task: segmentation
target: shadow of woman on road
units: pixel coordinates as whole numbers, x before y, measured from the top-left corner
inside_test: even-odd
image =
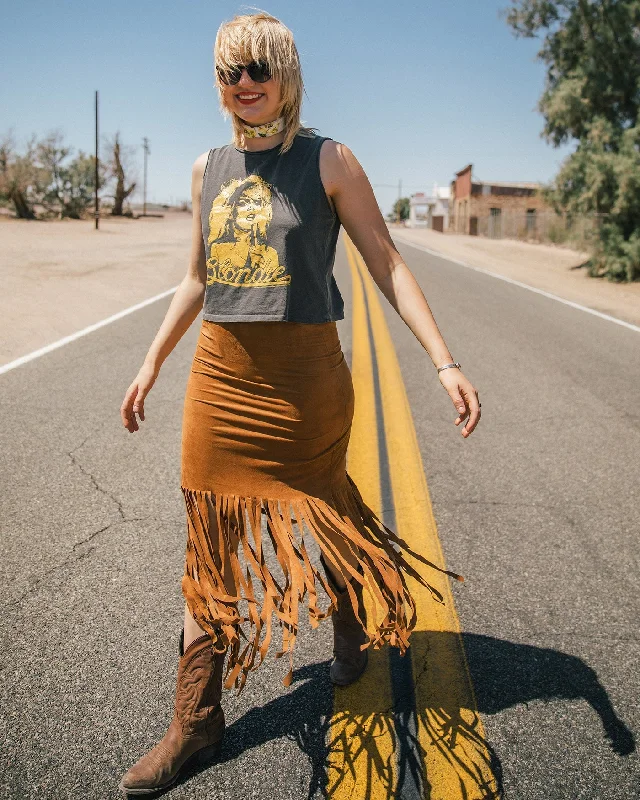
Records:
[[[229,727],[217,762],[189,769],[179,783],[208,768],[215,776],[215,763],[229,762],[271,740],[285,737],[296,742],[312,768],[307,798],[347,796],[347,789],[357,788],[356,797],[368,798],[375,786],[376,797],[431,797],[432,782],[447,780],[448,797],[486,800],[503,796],[501,762],[487,738],[478,734],[478,714],[495,714],[512,706],[537,699],[585,699],[600,718],[608,745],[617,755],[626,756],[635,751],[634,735],[617,715],[595,671],[579,658],[555,650],[523,645],[482,635],[424,631],[413,633],[404,668],[412,678],[409,685],[392,687],[391,701],[379,676],[396,676],[397,669],[388,670],[389,648],[372,652],[368,671],[354,686],[334,691],[329,681],[327,660],[296,669],[292,691],[264,705],[252,708]],[[448,679],[440,657],[463,645],[473,687],[472,696]],[[437,664],[442,675],[433,674]]]

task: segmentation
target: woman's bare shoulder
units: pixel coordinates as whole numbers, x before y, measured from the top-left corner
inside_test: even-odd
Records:
[[[197,157],[192,166],[192,171],[193,177],[202,177],[210,154],[210,150],[207,150]]]
[[[362,168],[352,151],[346,144],[332,139],[327,139],[322,143],[320,151],[320,168],[321,178],[326,191],[329,195],[333,195],[340,186],[362,172]]]

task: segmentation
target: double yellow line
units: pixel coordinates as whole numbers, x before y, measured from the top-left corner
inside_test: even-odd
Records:
[[[498,794],[498,784],[492,769],[492,756],[478,712],[448,577],[433,569],[427,579],[443,595],[444,605],[433,599],[429,590],[410,578],[408,582],[418,608],[418,620],[407,656],[409,660],[392,681],[391,661],[401,663],[387,648],[371,652],[367,672],[352,686],[335,690],[333,715],[328,734],[328,795],[332,800],[355,799],[428,798],[432,800],[485,800]],[[352,372],[356,404],[348,456],[348,470],[368,504],[387,525],[391,513],[396,532],[418,552],[442,568],[446,567],[437,531],[410,408],[396,354],[376,288],[359,252],[343,231],[353,286]],[[392,509],[383,509],[381,478],[384,473],[391,489]],[[404,674],[405,686],[398,686],[398,674]],[[417,571],[426,569],[414,562]]]

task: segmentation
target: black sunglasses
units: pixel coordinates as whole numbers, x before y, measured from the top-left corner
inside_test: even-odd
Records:
[[[267,62],[254,62],[247,65],[237,65],[233,67],[231,71],[226,71],[216,66],[218,76],[221,82],[226,85],[235,85],[241,80],[242,72],[245,68],[252,81],[259,83],[263,83],[269,80],[272,76]]]

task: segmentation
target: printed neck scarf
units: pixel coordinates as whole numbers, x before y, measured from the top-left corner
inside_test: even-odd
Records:
[[[244,136],[247,138],[265,137],[273,135],[283,130],[285,126],[285,120],[283,115],[275,120],[254,126],[244,123],[243,126]]]

